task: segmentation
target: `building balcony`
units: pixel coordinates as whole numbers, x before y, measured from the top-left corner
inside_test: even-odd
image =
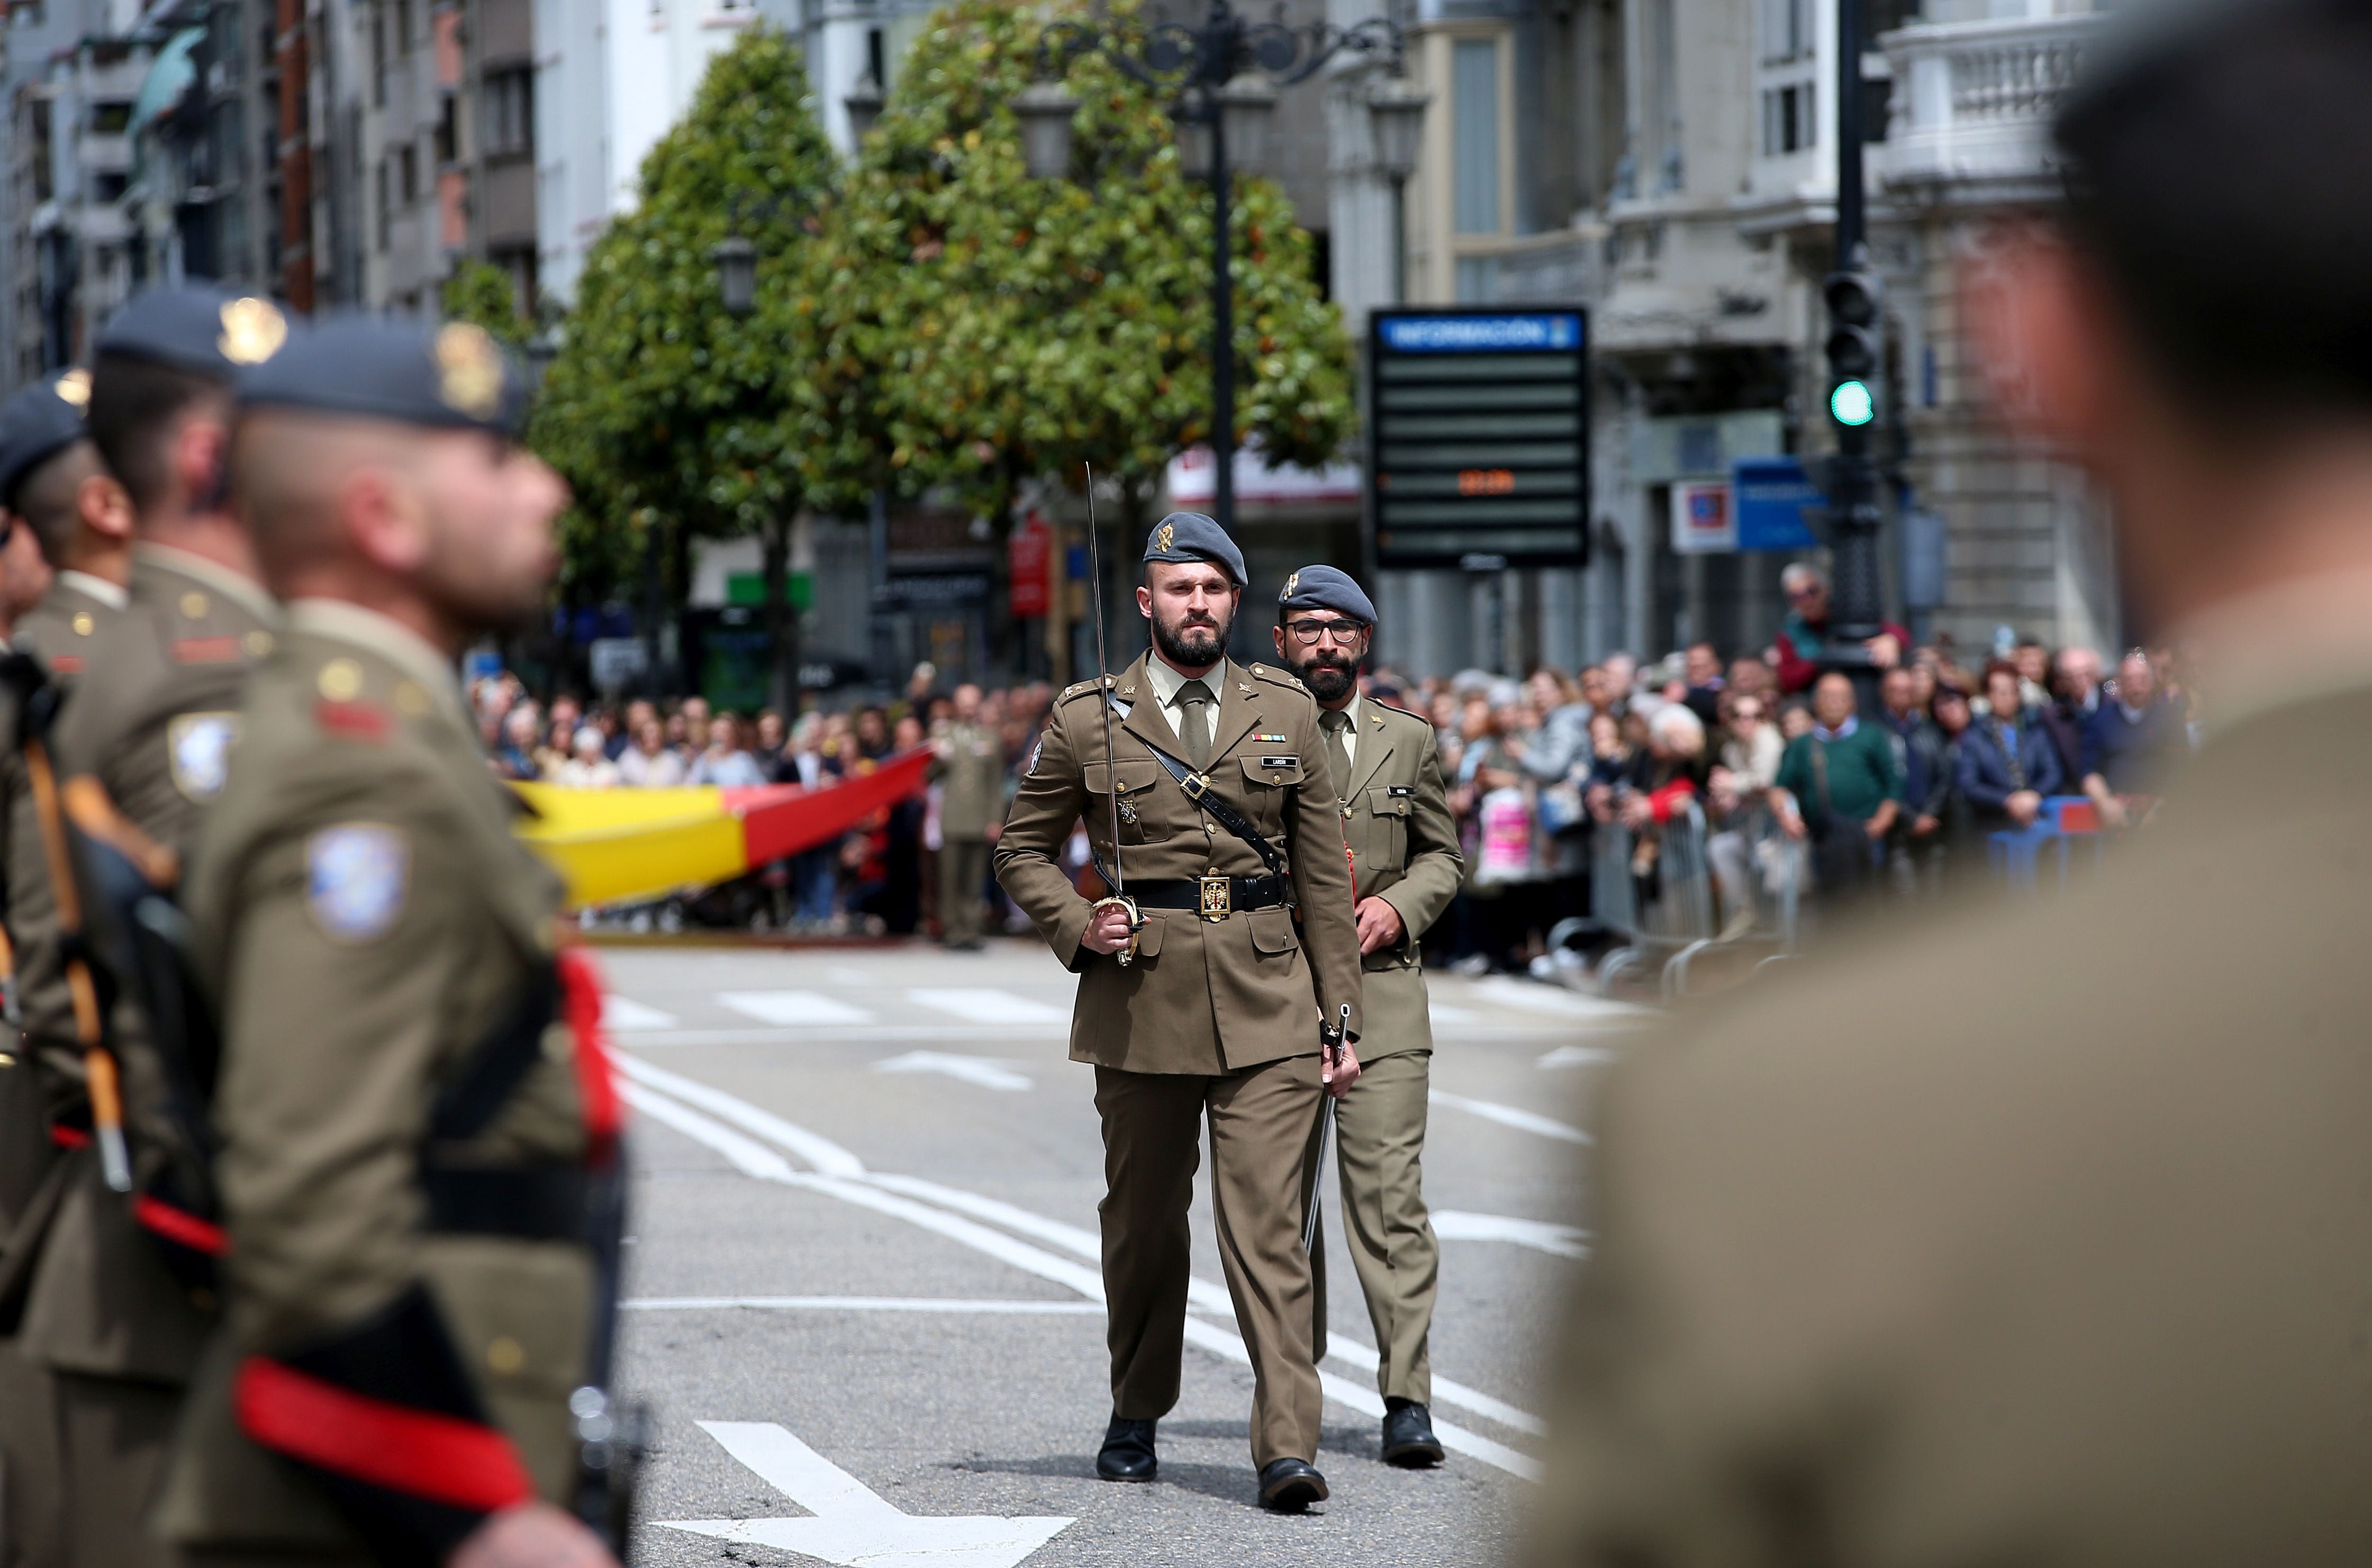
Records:
[[[2108,18],[2102,13],[2091,12],[2022,19],[1914,25],[1889,34],[1882,41],[1896,82],[1887,145],[1875,161],[1886,185],[1900,196],[1928,200],[1993,202],[2046,198],[2055,191],[2056,167],[2049,140],[2052,118],[2080,69],[2086,49]]]

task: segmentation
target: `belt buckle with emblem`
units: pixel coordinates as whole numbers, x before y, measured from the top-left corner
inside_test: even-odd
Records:
[[[1187,776],[1181,783],[1181,788],[1191,802],[1199,804],[1203,797],[1210,789],[1212,781],[1208,773],[1194,773]]]
[[[1199,913],[1203,920],[1215,923],[1227,919],[1232,912],[1231,877],[1224,875],[1204,875],[1199,878],[1200,900]]]

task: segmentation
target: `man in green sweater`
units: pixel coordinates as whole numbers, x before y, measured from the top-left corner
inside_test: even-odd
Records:
[[[1789,838],[1812,838],[1814,865],[1822,890],[1832,895],[1855,890],[1868,881],[1884,842],[1899,814],[1903,784],[1889,736],[1881,726],[1858,723],[1855,691],[1846,676],[1832,672],[1820,678],[1813,693],[1814,730],[1794,740],[1784,754],[1771,796],[1773,811]]]

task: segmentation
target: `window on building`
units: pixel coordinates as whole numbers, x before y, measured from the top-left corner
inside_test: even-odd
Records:
[[[95,201],[101,204],[110,204],[122,201],[128,187],[128,177],[122,173],[100,173],[93,177],[92,192]]]
[[[374,107],[384,108],[387,102],[387,80],[389,62],[388,19],[383,9],[375,9],[373,13],[371,37]]]
[[[1496,234],[1501,231],[1500,171],[1500,107],[1498,46],[1494,40],[1461,40],[1455,42],[1452,60],[1453,134],[1453,213],[1455,231],[1461,234]]]
[[[128,130],[133,106],[130,101],[102,101],[92,105],[90,129],[91,134],[100,135],[122,135]]]
[[[418,200],[420,192],[417,149],[415,145],[408,141],[400,148],[398,155],[398,181],[399,198],[401,204],[408,207]]]
[[[1492,257],[1461,257],[1456,262],[1455,287],[1457,302],[1466,304],[1489,304],[1497,302],[1498,261]]]
[[[1762,96],[1763,122],[1763,149],[1766,156],[1783,157],[1817,146],[1816,85],[1808,82],[1765,91]]]
[[[413,38],[412,0],[395,0],[394,17],[395,20],[395,47],[401,52],[407,52],[412,49]]]
[[[458,138],[458,100],[456,95],[448,92],[441,96],[439,116],[435,131],[435,159],[439,167],[448,166],[458,162],[460,156]]]
[[[376,167],[375,174],[377,223],[376,226],[377,249],[382,252],[388,249],[392,215],[392,203],[390,171],[388,161],[382,158]]]
[[[482,134],[488,157],[533,153],[533,75],[531,69],[522,67],[489,73],[484,81]]]

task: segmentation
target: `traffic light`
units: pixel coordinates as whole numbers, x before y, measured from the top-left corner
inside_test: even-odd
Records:
[[[1827,279],[1824,291],[1831,327],[1825,345],[1831,380],[1830,412],[1839,424],[1857,428],[1870,424],[1876,416],[1876,379],[1882,363],[1882,287],[1875,273],[1855,268],[1833,273]]]

